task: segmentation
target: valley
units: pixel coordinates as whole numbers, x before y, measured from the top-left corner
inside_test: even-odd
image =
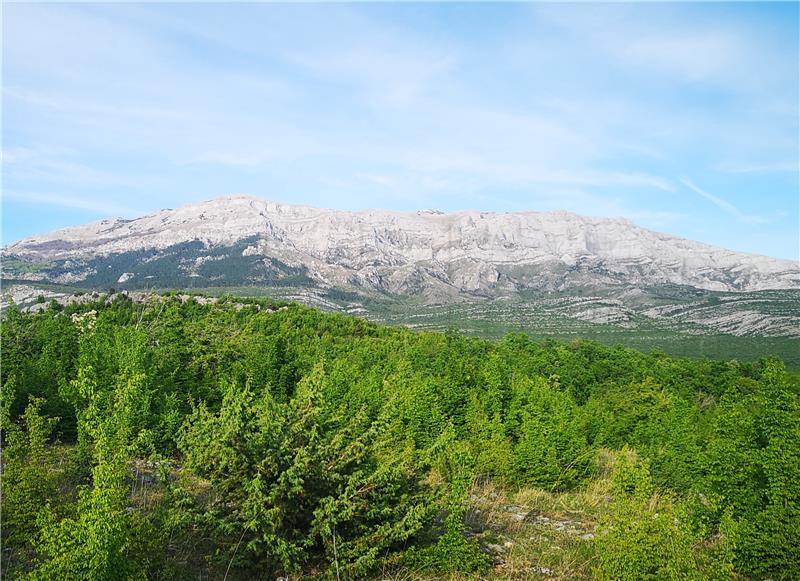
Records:
[[[724,293],[677,287],[618,292],[613,289],[597,289],[593,292],[529,292],[520,297],[491,299],[480,297],[463,298],[448,304],[432,304],[414,297],[394,297],[377,293],[360,293],[307,286],[227,286],[187,288],[180,291],[214,296],[233,295],[294,301],[327,311],[344,313],[391,325],[398,325],[418,330],[441,331],[453,330],[477,337],[499,339],[509,333],[524,333],[537,340],[550,339],[564,341],[587,339],[610,345],[622,345],[647,351],[656,350],[675,356],[751,361],[766,356],[778,356],[794,369],[800,368],[800,290],[761,291],[750,293]],[[2,298],[3,309],[12,300],[24,310],[44,309],[53,298],[63,304],[91,297],[92,289],[53,284],[5,280]],[[158,289],[123,291],[135,296],[143,296]]]

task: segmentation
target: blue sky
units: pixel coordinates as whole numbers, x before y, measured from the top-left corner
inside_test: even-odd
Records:
[[[293,4],[5,4],[3,25],[2,142],[3,162],[2,242],[110,216],[128,217],[225,195],[250,194],[282,202],[357,210],[369,208],[510,211],[564,209],[587,215],[623,216],[650,228],[738,250],[798,259],[798,132],[798,4],[763,4]]]

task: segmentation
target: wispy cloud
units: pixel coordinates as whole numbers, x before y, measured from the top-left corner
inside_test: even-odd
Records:
[[[100,200],[92,198],[79,197],[48,193],[34,192],[4,191],[2,196],[7,199],[40,206],[48,206],[63,207],[87,211],[100,216],[136,216],[142,214],[141,210],[105,200]]]
[[[727,163],[721,164],[716,168],[721,172],[737,174],[762,173],[796,173],[800,172],[800,164],[796,161],[782,161],[778,162],[757,164],[735,164]]]
[[[9,181],[18,184],[24,184],[36,181],[44,182],[64,187],[65,184],[78,185],[83,188],[99,186],[129,186],[135,183],[142,184],[143,178],[135,179],[121,173],[95,167],[74,160],[75,153],[64,150],[59,151],[46,147],[39,148],[31,147],[29,148],[14,148],[3,151],[4,177]]]
[[[231,152],[211,152],[202,155],[195,160],[196,163],[206,163],[230,166],[251,167],[258,166],[267,163],[276,159],[275,152],[268,150],[263,150],[244,153],[240,152],[235,153]]]
[[[750,224],[760,224],[767,223],[768,219],[762,216],[745,214],[735,206],[729,202],[717,196],[710,193],[699,187],[686,177],[682,177],[680,181],[687,187],[707,200],[728,214],[734,217],[739,222]]]
[[[487,210],[558,209],[601,215],[621,215],[651,225],[669,224],[675,234],[690,236],[700,221],[710,222],[708,242],[724,245],[732,238],[731,217],[743,225],[763,221],[738,210],[752,186],[762,187],[769,207],[787,210],[787,218],[770,212],[771,230],[797,231],[795,191],[786,191],[786,180],[768,173],[797,171],[783,161],[798,157],[797,56],[796,5],[753,9],[724,4],[599,5],[575,7],[567,4],[320,5],[240,4],[11,4],[5,12],[4,63],[4,189],[53,193],[52,206],[110,212],[125,199],[147,211],[242,190],[284,201],[350,209],[381,206],[402,211],[434,206],[446,209],[468,204]],[[671,194],[689,185],[670,178],[677,169],[702,183],[726,183],[725,200],[707,193],[715,211],[701,217],[686,210],[687,197]],[[18,223],[35,232],[35,219],[6,215],[8,230]]]
[[[769,90],[763,85],[783,82],[775,67],[763,66],[771,59],[780,64],[791,63],[790,51],[780,51],[780,41],[764,29],[745,25],[742,18],[721,18],[712,11],[697,10],[694,18],[687,19],[685,8],[676,3],[655,5],[644,8],[633,4],[615,4],[600,10],[592,10],[580,5],[552,5],[546,3],[532,7],[535,14],[572,35],[579,45],[589,45],[596,51],[607,56],[611,64],[635,70],[639,74],[688,83],[704,83],[736,91]]]

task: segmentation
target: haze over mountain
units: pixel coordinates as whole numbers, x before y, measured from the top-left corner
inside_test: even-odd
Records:
[[[6,273],[24,279],[95,285],[113,282],[131,288],[185,285],[194,279],[206,279],[215,286],[275,284],[302,277],[308,284],[379,291],[399,295],[419,295],[434,299],[459,293],[498,296],[529,289],[561,290],[585,287],[683,285],[715,291],[749,291],[800,287],[800,266],[790,261],[736,252],[644,229],[625,219],[589,218],[566,212],[489,213],[472,210],[446,214],[433,210],[405,213],[376,210],[353,212],[281,204],[252,197],[234,196],[157,212],[134,220],[111,219],[25,239],[5,247]],[[156,268],[165,261],[175,265],[174,270]]]

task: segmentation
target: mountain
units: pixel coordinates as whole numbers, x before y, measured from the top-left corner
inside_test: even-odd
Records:
[[[64,304],[89,300],[97,293],[81,295],[82,291],[122,290],[135,300],[148,300],[145,291],[181,288],[206,294],[264,295],[362,316],[380,322],[432,330],[453,329],[485,337],[499,337],[516,330],[535,337],[565,339],[585,338],[647,350],[657,348],[671,354],[748,360],[774,354],[800,370],[800,268],[796,263],[732,251],[647,230],[623,219],[588,218],[565,212],[488,213],[471,210],[449,214],[430,210],[410,213],[373,210],[357,213],[280,204],[249,197],[230,197],[163,211],[132,220],[108,220],[25,239],[3,248],[3,309],[12,300],[26,310],[45,309],[51,299]]]
[[[584,288],[619,288],[675,285],[726,292],[800,288],[800,267],[794,262],[736,252],[644,229],[624,219],[589,218],[565,212],[488,213],[471,210],[447,214],[436,211],[404,213],[375,210],[351,212],[281,204],[239,195],[161,211],[132,220],[111,219],[26,239],[4,247],[4,277],[18,280],[45,281],[95,287],[148,288],[182,286],[302,286],[332,288],[422,297],[430,303],[465,296],[515,296],[527,290],[566,291]]]

